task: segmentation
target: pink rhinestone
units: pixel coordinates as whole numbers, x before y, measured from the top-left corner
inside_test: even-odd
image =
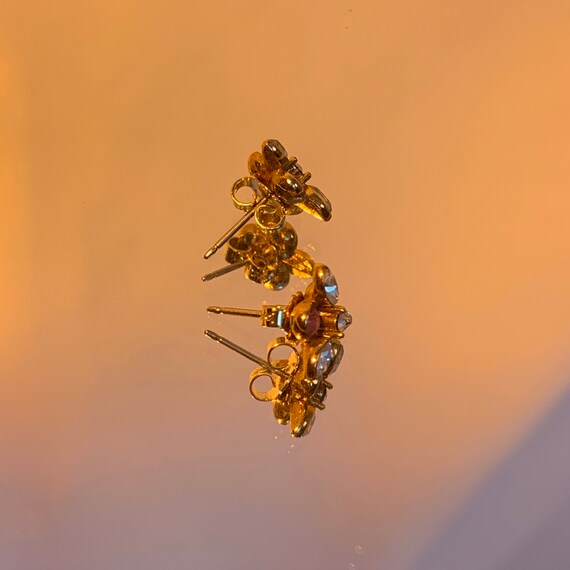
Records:
[[[313,308],[308,314],[305,327],[305,331],[308,336],[314,336],[318,331],[320,327],[321,321],[319,313],[317,309]]]

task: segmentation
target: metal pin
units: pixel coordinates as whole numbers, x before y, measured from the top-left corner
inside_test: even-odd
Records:
[[[296,164],[298,160],[296,157],[290,157],[287,163],[285,163],[282,167],[282,168],[284,171],[288,171],[292,166],[296,165]]]
[[[213,279],[221,276],[243,267],[249,263],[248,260],[243,260],[228,265],[205,275],[201,278],[203,282],[209,281]]]
[[[295,157],[291,157],[288,161],[282,168],[286,171],[290,171],[292,167],[297,165],[298,159]],[[299,181],[304,184],[308,181],[311,177],[312,176],[310,172],[306,172],[299,176]],[[301,170],[300,165],[297,169]]]
[[[206,311],[213,313],[223,315],[227,315],[242,316],[259,318],[261,321],[261,325],[266,327],[283,328],[286,306],[280,305],[263,305],[261,310],[259,310],[213,306],[208,307]]]
[[[211,306],[207,308],[208,313],[209,312],[222,315],[231,315],[242,316],[255,317],[260,318],[262,315],[262,311],[258,310],[248,309],[233,308],[227,307]]]
[[[290,375],[284,371],[274,367],[266,360],[260,357],[259,357],[225,338],[210,330],[205,330],[204,334],[213,340],[229,348],[235,352],[256,363],[270,372],[279,376],[287,380],[290,380]]]
[[[204,259],[208,259],[214,254],[253,217],[257,209],[258,208],[269,200],[269,195],[262,198],[235,223],[208,251],[204,255]]]

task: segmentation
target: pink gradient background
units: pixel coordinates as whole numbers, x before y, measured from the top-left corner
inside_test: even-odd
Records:
[[[569,384],[570,378],[570,6],[567,1],[398,2],[348,1],[339,2],[7,1],[0,9],[0,570],[237,569],[556,570],[570,567],[566,530],[570,522]],[[223,263],[222,254],[203,262],[202,253],[238,216],[228,197],[232,182],[246,172],[246,157],[267,137],[278,137],[301,161],[334,204],[334,218],[326,225],[303,215],[293,219],[302,246],[330,265],[341,285],[341,300],[355,316],[335,386],[309,438],[293,442],[273,420],[269,408],[252,400],[246,390],[250,364],[206,339],[201,332],[210,327],[262,355],[273,333],[248,320],[206,316],[207,304],[255,307],[262,302],[284,302],[303,283],[297,279],[285,293],[270,293],[234,274],[204,285],[199,276]]]

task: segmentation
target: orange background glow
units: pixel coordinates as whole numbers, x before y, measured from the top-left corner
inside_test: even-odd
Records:
[[[7,1],[0,7],[0,570],[356,569],[435,570],[527,568],[517,554],[570,503],[570,479],[552,479],[570,472],[568,452],[546,454],[562,431],[548,417],[569,418],[570,342],[570,6],[567,1],[242,1]],[[297,279],[282,293],[269,292],[235,273],[204,285],[199,276],[223,264],[223,253],[206,262],[201,255],[239,216],[228,197],[232,182],[246,173],[246,157],[268,137],[283,141],[333,203],[333,219],[326,225],[303,214],[292,219],[302,247],[330,266],[340,283],[340,300],[354,316],[332,392],[309,437],[295,442],[273,420],[270,408],[252,400],[246,388],[252,365],[202,336],[208,327],[261,355],[276,333],[246,319],[206,315],[207,304],[257,308],[262,302],[283,303],[306,283]],[[533,553],[549,552],[566,562],[565,539],[549,546],[535,539]],[[531,570],[568,568],[539,562]]]

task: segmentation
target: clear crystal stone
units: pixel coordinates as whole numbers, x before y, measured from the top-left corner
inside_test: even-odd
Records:
[[[322,280],[321,280],[325,293],[327,299],[330,303],[335,304],[337,303],[339,295],[338,286],[335,278],[331,271],[327,268],[325,268],[323,273]]]
[[[328,340],[323,346],[320,352],[317,360],[316,367],[317,372],[320,376],[326,374],[330,368],[334,358],[334,353],[332,343]]]
[[[346,311],[338,315],[336,323],[337,329],[340,332],[344,332],[352,323],[352,316]]]

